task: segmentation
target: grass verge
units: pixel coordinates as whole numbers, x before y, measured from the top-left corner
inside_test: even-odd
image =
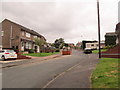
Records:
[[[118,79],[120,72],[118,72],[118,67],[120,67],[120,65],[118,65],[118,59],[110,58],[102,58],[98,64],[95,70],[93,71],[91,79],[92,85],[91,84],[92,88],[118,88],[119,86],[119,80]]]
[[[99,50],[94,50],[91,52],[95,54],[99,53]],[[109,49],[101,49],[101,52],[107,51]]]
[[[51,53],[52,52],[48,53],[33,53],[23,54],[24,56],[28,56],[41,57],[48,56],[60,53],[61,52],[57,52]]]

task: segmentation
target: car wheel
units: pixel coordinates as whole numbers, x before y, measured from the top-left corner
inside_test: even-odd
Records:
[[[17,58],[14,58],[15,61]]]
[[[3,56],[1,58],[3,62],[5,60],[5,56]]]

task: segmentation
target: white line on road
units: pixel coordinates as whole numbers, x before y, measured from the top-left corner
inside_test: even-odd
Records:
[[[80,65],[80,63],[77,64],[71,67],[65,71],[63,71],[63,72],[59,74],[54,78],[45,85],[43,86],[41,90],[43,90],[48,87],[51,83],[61,76],[67,72]]]

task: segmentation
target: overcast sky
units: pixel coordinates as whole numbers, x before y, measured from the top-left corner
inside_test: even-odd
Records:
[[[64,38],[67,43],[77,43],[78,41],[87,40],[98,40],[97,18],[97,6],[96,1],[98,0],[2,0],[2,19],[0,19],[1,20],[5,19],[6,18],[17,23],[22,25],[26,27],[34,30],[38,32],[46,38],[48,42],[53,42],[58,38]],[[113,32],[115,31],[115,27],[118,22],[118,1],[120,0],[100,0],[100,8],[101,32],[101,40],[104,40],[104,36],[106,32]]]

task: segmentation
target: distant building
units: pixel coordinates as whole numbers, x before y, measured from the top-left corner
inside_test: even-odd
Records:
[[[82,49],[83,49],[87,48],[86,44],[87,45],[86,43],[97,43],[97,41],[89,41],[83,40],[82,43]]]
[[[99,46],[98,42],[93,42],[95,43],[86,43],[86,48],[89,48],[95,50],[93,49],[98,49],[99,47]]]
[[[100,47],[103,48],[105,48],[105,40],[102,40],[100,43]]]
[[[74,48],[74,43],[67,43],[69,47]]]
[[[76,45],[76,47],[81,48],[82,42],[78,42]]]
[[[36,38],[45,40],[46,42],[46,39],[41,35],[35,31],[33,30],[31,30],[23,26],[11,21],[7,19],[5,19],[5,20],[1,22],[2,26],[2,47],[5,48],[10,48],[17,49],[19,51],[25,51],[29,49],[32,49],[36,51],[37,52],[39,52],[39,46],[35,44],[35,43],[34,39]]]
[[[95,49],[99,49],[99,45],[98,41],[83,41],[84,46],[83,50],[85,48],[89,48],[95,50]],[[100,47],[103,48],[105,47],[105,43],[103,39],[100,43]]]

